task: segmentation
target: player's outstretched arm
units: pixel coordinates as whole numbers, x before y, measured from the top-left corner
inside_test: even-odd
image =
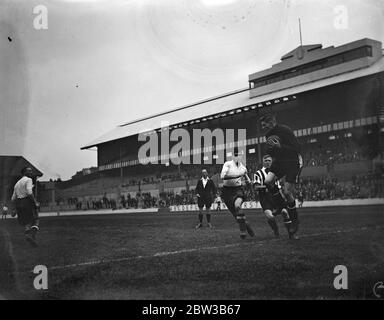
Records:
[[[252,182],[247,173],[244,174],[244,175],[246,183],[248,184],[252,184]]]

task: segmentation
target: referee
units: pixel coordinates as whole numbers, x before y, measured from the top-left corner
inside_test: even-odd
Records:
[[[211,223],[211,219],[210,208],[213,202],[213,200],[216,195],[216,187],[213,181],[208,177],[208,173],[206,169],[202,169],[202,178],[198,180],[196,188],[196,195],[198,199],[198,204],[199,212],[198,216],[199,222],[195,228],[198,229],[203,226],[203,209],[205,205],[207,223],[208,227],[212,229],[213,227]]]
[[[37,232],[39,229],[39,222],[37,208],[38,210],[38,204],[33,194],[32,170],[30,167],[26,167],[21,170],[22,178],[18,180],[14,187],[12,198],[17,214],[17,218],[20,225],[24,226],[25,230],[25,237],[28,242],[33,246],[37,246],[36,237]]]

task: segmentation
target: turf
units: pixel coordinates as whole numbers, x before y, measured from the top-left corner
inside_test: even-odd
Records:
[[[191,212],[167,214],[141,213],[106,215],[48,217],[41,219],[41,229],[38,248],[31,248],[23,237],[22,229],[14,219],[0,221],[0,296],[13,299],[235,299],[373,299],[372,286],[379,281],[384,281],[384,221],[383,206],[357,206],[359,207],[301,208],[300,241],[288,240],[280,218],[281,239],[275,240],[260,210],[245,211],[248,219],[254,228],[256,237],[240,240],[238,228],[232,216],[227,212],[213,213],[212,221],[214,229],[205,228],[194,230],[197,219],[196,214]],[[36,265],[45,265],[48,269],[48,290],[35,290],[32,285],[35,275],[32,271]],[[336,290],[332,285],[336,276],[333,272],[335,265],[345,265],[348,270],[348,290]]]

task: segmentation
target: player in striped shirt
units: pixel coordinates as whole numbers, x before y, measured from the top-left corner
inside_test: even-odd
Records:
[[[290,226],[292,222],[289,216],[288,212],[286,208],[278,208],[274,203],[272,195],[270,191],[266,188],[265,180],[268,174],[273,161],[271,156],[267,154],[263,156],[263,167],[254,174],[253,185],[254,183],[254,188],[258,191],[260,204],[267,219],[267,222],[273,231],[276,238],[280,236],[278,226],[275,217],[280,214],[284,215],[283,216],[285,226],[288,232],[289,238],[294,238],[293,232],[290,232]],[[281,186],[278,180],[274,181],[276,189],[277,189],[281,192]]]

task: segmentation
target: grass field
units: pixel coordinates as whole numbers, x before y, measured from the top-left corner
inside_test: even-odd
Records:
[[[214,229],[193,230],[198,218],[195,213],[170,213],[164,214],[144,213],[105,215],[48,217],[41,219],[40,246],[32,249],[24,240],[21,228],[14,219],[0,221],[0,293],[4,298],[53,299],[368,299],[375,298],[371,290],[375,283],[384,280],[384,206],[358,206],[360,207],[301,208],[300,241],[288,240],[280,220],[281,239],[273,239],[272,233],[260,211],[246,211],[247,217],[256,231],[256,237],[240,240],[237,224],[228,212],[213,214]],[[45,265],[48,269],[48,290],[37,291],[33,287],[33,268],[37,265]],[[348,269],[348,290],[334,290],[333,283],[336,276],[333,272],[335,265],[345,265]]]

